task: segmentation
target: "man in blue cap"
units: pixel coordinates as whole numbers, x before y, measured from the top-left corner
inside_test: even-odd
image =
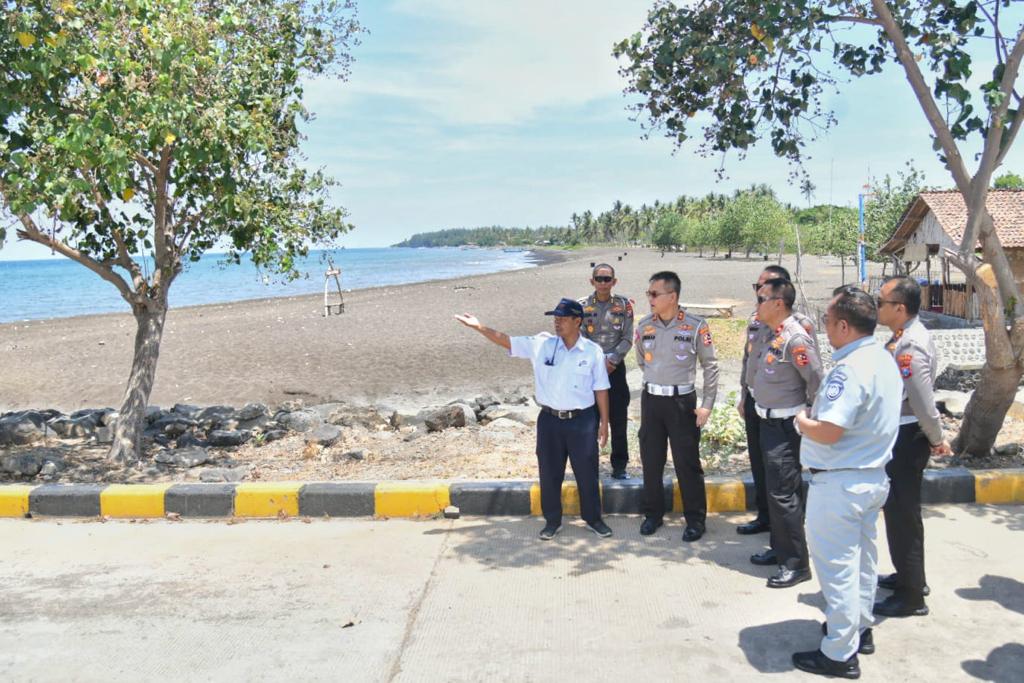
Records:
[[[579,493],[581,515],[590,530],[602,538],[611,536],[612,530],[602,521],[598,479],[598,449],[607,443],[609,412],[608,390],[610,386],[602,347],[580,335],[584,315],[582,306],[575,300],[563,298],[554,309],[544,314],[554,316],[555,335],[548,333],[513,337],[482,325],[476,317],[468,313],[454,316],[459,322],[477,331],[494,343],[508,350],[511,356],[532,360],[535,381],[535,398],[541,409],[537,424],[537,454],[540,478],[541,506],[546,524],[540,534],[541,540],[551,540],[561,528],[562,512],[561,493],[567,458],[572,466]]]

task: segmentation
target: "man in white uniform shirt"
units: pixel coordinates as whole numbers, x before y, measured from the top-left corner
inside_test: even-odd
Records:
[[[902,381],[893,357],[873,336],[877,321],[876,302],[865,292],[849,287],[840,289],[829,306],[824,321],[836,365],[821,384],[810,412],[798,413],[794,424],[802,436],[800,458],[811,474],[806,507],[806,536],[811,558],[826,601],[826,621],[819,649],[793,654],[794,666],[809,673],[853,679],[860,676],[858,653],[869,654],[875,652],[871,628],[877,577],[877,518],[890,490],[886,469],[899,428]]]
[[[541,409],[537,424],[537,454],[540,478],[541,505],[546,524],[540,533],[541,540],[551,540],[561,528],[562,513],[561,494],[567,457],[572,467],[579,493],[581,515],[589,529],[601,537],[611,536],[612,530],[602,521],[598,479],[598,455],[608,438],[609,410],[608,390],[610,386],[602,347],[580,334],[584,313],[580,302],[563,297],[554,310],[544,313],[554,317],[555,335],[541,333],[537,335],[512,337],[482,325],[472,314],[455,315],[456,320],[480,333],[494,343],[510,351],[510,356],[532,360],[535,381],[535,398]]]

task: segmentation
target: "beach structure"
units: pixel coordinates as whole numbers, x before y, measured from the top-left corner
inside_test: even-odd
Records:
[[[905,264],[911,276],[926,279],[928,284],[922,284],[922,305],[931,311],[969,320],[978,319],[980,311],[976,294],[964,276],[944,255],[946,249],[958,250],[967,220],[967,208],[959,190],[921,192],[910,204],[900,220],[892,237],[879,249],[879,253],[892,256]],[[1024,284],[1024,190],[993,190],[988,193],[987,206],[1000,242],[1005,250],[1017,283]]]
[[[324,317],[328,317],[333,313],[340,315],[344,312],[345,306],[340,281],[341,270],[335,266],[332,259],[328,257],[328,269],[325,273],[324,290]],[[333,278],[336,292],[336,297],[330,290],[330,285]]]

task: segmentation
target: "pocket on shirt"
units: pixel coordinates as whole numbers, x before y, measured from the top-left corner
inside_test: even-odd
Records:
[[[581,389],[592,389],[593,385],[591,368],[589,366],[582,368],[574,368],[572,375],[574,388]]]

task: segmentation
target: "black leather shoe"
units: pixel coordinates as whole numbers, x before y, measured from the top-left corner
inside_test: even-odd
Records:
[[[646,516],[640,527],[640,535],[647,536],[654,534],[657,529],[663,525],[663,520],[647,517]]]
[[[792,662],[796,668],[806,672],[818,675],[839,677],[849,679],[859,679],[861,673],[859,667],[859,662],[856,653],[845,662],[833,661],[819,650],[800,652],[792,654]]]
[[[895,595],[891,595],[883,600],[874,604],[873,610],[873,614],[880,616],[893,617],[925,616],[929,614],[929,610],[923,601],[918,605],[912,604]]]
[[[554,524],[546,524],[539,534],[540,539],[544,541],[551,540],[562,528],[560,524],[556,525]]]
[[[791,587],[803,582],[811,580],[812,577],[810,569],[791,569],[784,567],[780,567],[779,572],[767,580],[767,586],[773,588],[786,588]]]
[[[776,552],[771,549],[769,549],[763,552],[754,554],[750,558],[750,562],[755,565],[762,566],[776,566],[779,564]]]
[[[618,480],[624,480],[629,479],[629,476],[624,468],[616,468],[612,470],[611,478]]]
[[[687,525],[682,536],[682,540],[685,542],[693,542],[699,540],[705,532],[705,526]]]
[[[860,632],[860,638],[858,650],[858,654],[871,655],[875,653],[875,646],[873,640],[873,632],[871,628],[866,628]],[[823,635],[827,635],[827,623],[822,621],[821,630]]]
[[[759,519],[755,519],[749,522],[741,524],[736,528],[737,533],[743,535],[752,535],[767,532],[770,530],[770,526],[768,522]]]
[[[897,572],[886,575],[880,575],[878,578],[878,587],[889,590],[897,590],[901,585],[899,581]],[[930,595],[930,588],[926,585],[925,585],[921,594],[926,597]]]

